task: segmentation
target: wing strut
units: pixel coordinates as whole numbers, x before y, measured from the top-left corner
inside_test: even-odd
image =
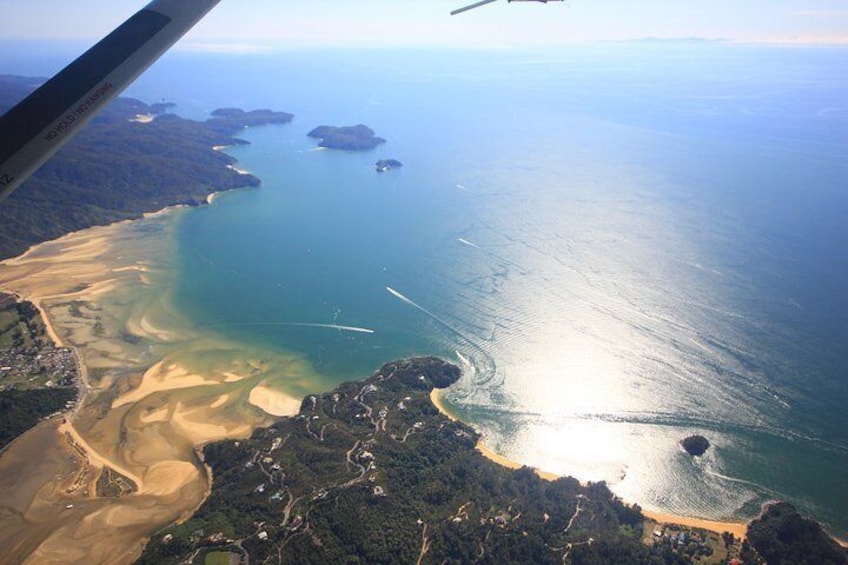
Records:
[[[498,0],[482,0],[467,6],[452,11],[450,15],[456,15],[481,6],[497,1]],[[562,0],[507,0],[508,2],[527,1],[546,3],[550,1],[564,1]]]
[[[452,15],[456,15],[475,8],[497,1],[498,0],[482,0],[472,4],[452,11],[450,14]]]

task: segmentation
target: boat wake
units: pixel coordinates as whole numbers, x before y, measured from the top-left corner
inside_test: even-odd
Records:
[[[464,374],[477,379],[473,381],[476,385],[490,383],[497,374],[495,361],[490,354],[486,351],[474,340],[470,338],[443,319],[415,302],[395,289],[387,286],[386,289],[389,293],[406,304],[420,311],[437,322],[452,333],[458,337],[480,356],[480,371],[477,370],[477,365],[467,358],[457,352],[460,359],[467,367],[472,367],[474,370]],[[458,386],[455,390],[459,390]]]
[[[359,327],[334,324],[298,322],[245,322],[247,323],[224,324],[205,326],[209,328],[224,327],[258,327],[265,326],[288,327],[296,327],[319,328],[358,333],[369,334],[377,333],[372,329]]]
[[[367,328],[348,326],[333,324],[309,323],[299,323],[291,322],[280,324],[283,325],[300,327],[323,328],[349,332],[369,334],[374,334],[375,330]]]

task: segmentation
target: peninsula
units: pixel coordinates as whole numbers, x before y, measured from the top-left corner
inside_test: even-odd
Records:
[[[171,104],[161,103],[150,105],[131,98],[119,98],[111,104],[74,139],[39,170],[0,207],[0,259],[17,256],[34,244],[54,239],[73,231],[126,219],[134,219],[172,205],[196,205],[204,203],[211,193],[237,188],[257,186],[261,180],[234,168],[235,159],[212,148],[248,143],[233,136],[246,127],[286,123],[294,118],[290,113],[262,110],[250,112],[229,108],[215,110],[206,122],[184,119],[170,113]],[[44,79],[8,76],[0,76],[0,115],[38,86]]]
[[[345,383],[326,393],[306,396],[297,414],[255,431],[249,439],[207,445],[202,453],[214,479],[211,494],[191,519],[155,534],[137,564],[161,564],[226,562],[329,563],[422,563],[591,563],[720,564],[732,562],[765,563],[760,555],[769,555],[769,563],[848,563],[845,552],[813,521],[804,518],[789,504],[770,505],[747,529],[752,542],[703,526],[660,523],[645,516],[638,505],[627,505],[615,497],[603,482],[583,484],[571,477],[552,477],[527,467],[508,467],[486,457],[480,448],[480,435],[472,428],[440,412],[434,392],[454,384],[461,374],[457,367],[433,356],[389,362],[365,380]]]
[[[529,468],[510,470],[489,460],[475,449],[480,437],[471,427],[442,415],[430,401],[430,391],[448,386],[459,378],[459,368],[436,358],[430,357],[390,362],[364,381],[345,383],[326,393],[305,397],[297,414],[253,434],[250,439],[207,445],[203,455],[214,476],[212,494],[190,520],[162,531],[153,538],[138,563],[204,563],[216,559],[223,562],[342,563],[354,556],[362,563],[430,563],[453,562],[542,563],[634,562],[687,563],[673,553],[641,543],[643,519],[638,506],[628,506],[617,500],[602,482],[584,486],[571,477],[547,482]]]
[[[322,139],[318,146],[326,148],[345,150],[368,150],[373,149],[387,140],[376,136],[374,131],[370,128],[362,124],[353,126],[345,126],[339,127],[323,125],[315,128],[308,133],[308,137]]]

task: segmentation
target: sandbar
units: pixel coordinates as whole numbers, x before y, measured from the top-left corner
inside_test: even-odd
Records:
[[[178,402],[170,417],[171,426],[180,432],[182,436],[190,439],[195,445],[199,446],[227,439],[242,439],[248,437],[253,430],[253,426],[247,423],[239,424],[218,422],[210,418],[210,409],[206,406],[191,408],[187,407],[182,402]]]
[[[279,417],[286,416],[293,416],[297,414],[301,406],[301,401],[276,389],[270,387],[263,383],[253,388],[250,393],[249,398],[250,404],[254,405],[270,415]]]
[[[81,399],[63,421],[38,427],[11,444],[0,459],[0,543],[21,562],[46,563],[90,562],[130,563],[138,556],[149,534],[169,524],[189,518],[208,495],[210,477],[197,455],[207,442],[248,437],[255,428],[272,424],[272,414],[295,413],[300,403],[269,386],[256,386],[265,382],[300,389],[311,385],[316,373],[302,357],[229,340],[185,320],[173,300],[176,273],[173,249],[179,213],[162,212],[131,221],[80,231],[31,248],[23,255],[0,263],[0,287],[34,303],[42,313],[50,336],[58,344],[76,349],[79,358]],[[250,395],[262,411],[247,404]],[[117,487],[124,489],[120,495],[110,494]]]
[[[112,404],[113,409],[128,404],[134,403],[154,393],[210,385],[219,384],[215,381],[210,380],[199,374],[190,374],[188,369],[173,364],[166,366],[165,361],[159,361],[144,373],[141,384],[137,388],[115,400]]]

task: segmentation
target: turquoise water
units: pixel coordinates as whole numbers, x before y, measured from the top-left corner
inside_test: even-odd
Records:
[[[433,352],[463,364],[465,376],[448,397],[456,412],[483,431],[489,445],[505,455],[549,471],[609,482],[617,494],[651,508],[714,518],[751,517],[767,499],[791,499],[844,537],[848,531],[848,373],[848,163],[848,50],[707,45],[630,45],[577,46],[556,52],[302,51],[246,56],[174,54],[152,69],[131,92],[147,101],[174,100],[180,114],[200,118],[217,106],[268,107],[295,113],[292,124],[245,131],[252,145],[228,150],[264,181],[262,188],[221,195],[212,206],[185,215],[180,226],[181,304],[196,323],[234,338],[306,354],[324,379],[319,388],[363,375],[395,357]],[[317,151],[305,132],[320,124],[348,125],[367,123],[389,142],[374,152]],[[701,461],[683,455],[676,441],[693,432],[705,434],[715,445]],[[405,167],[380,176],[372,167],[378,158],[398,158]]]

